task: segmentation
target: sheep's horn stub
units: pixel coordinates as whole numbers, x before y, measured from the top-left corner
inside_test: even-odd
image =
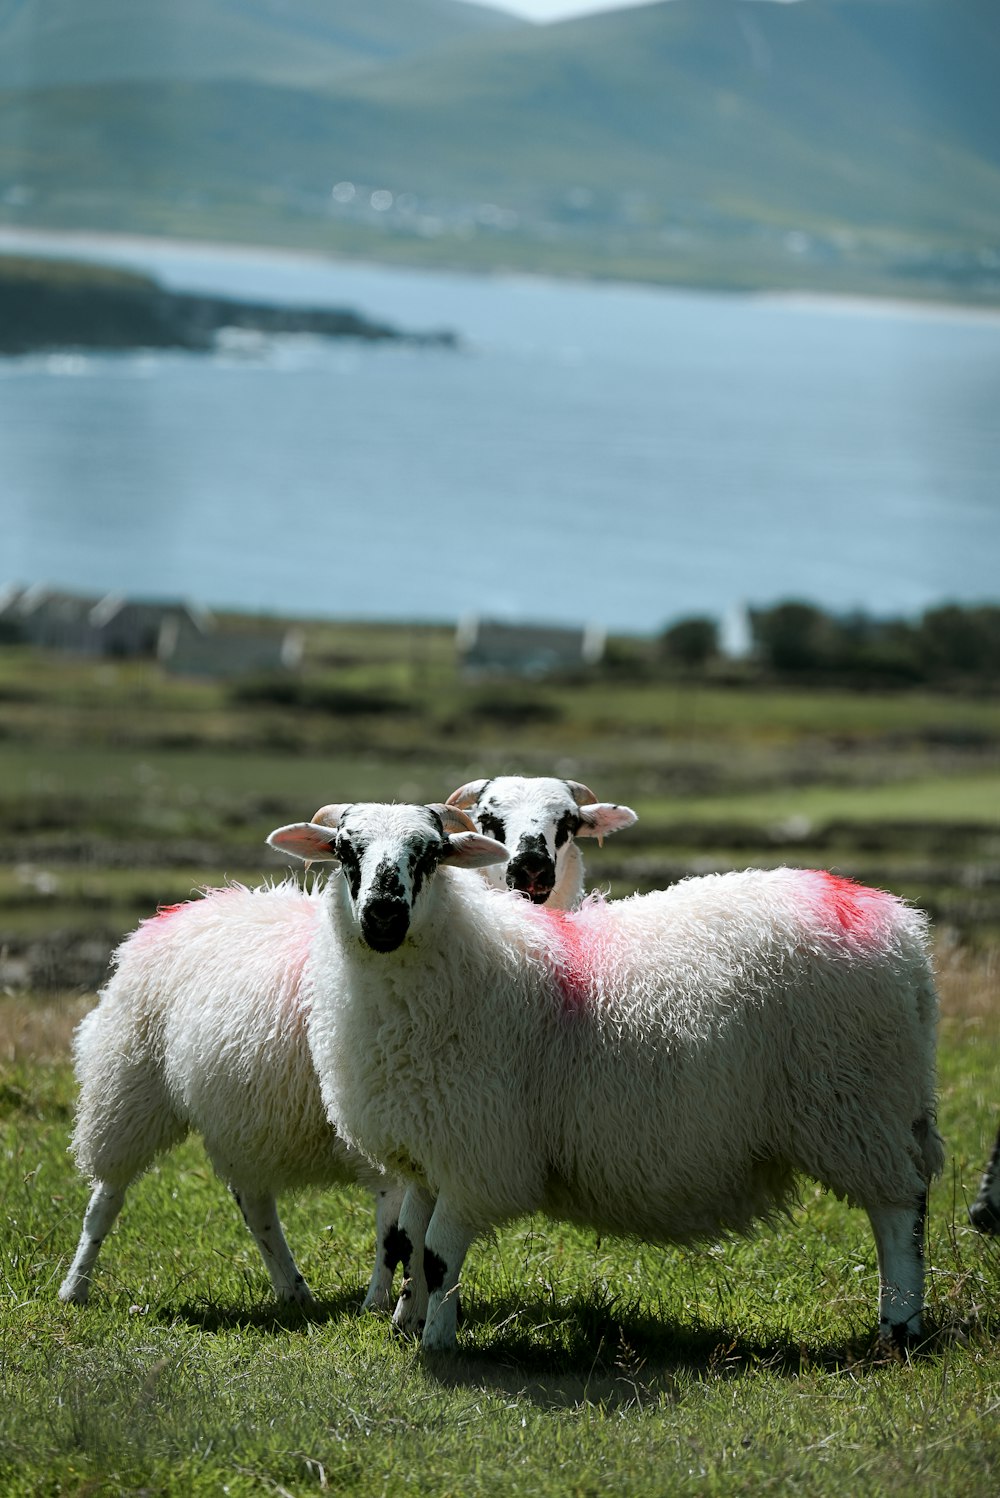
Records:
[[[475,804],[489,781],[482,778],[465,784],[451,793],[447,800],[446,805],[450,807],[466,808]]]
[[[338,827],[343,815],[348,807],[349,803],[343,804],[328,804],[320,808],[311,819],[312,824],[334,828]]]
[[[440,817],[447,835],[463,832],[478,832],[478,828],[468,815],[456,805],[437,803],[428,803],[428,809],[436,813]]]
[[[574,780],[567,780],[566,782],[578,806],[597,804],[597,798],[587,786]]]

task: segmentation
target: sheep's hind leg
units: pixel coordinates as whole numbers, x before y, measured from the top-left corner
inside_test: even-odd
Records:
[[[433,1198],[415,1186],[406,1191],[399,1217],[398,1228],[403,1274],[402,1286],[393,1317],[394,1326],[406,1336],[420,1337],[424,1329],[427,1311],[428,1295],[424,1261],[424,1242],[434,1206]]]
[[[376,1236],[376,1253],[374,1267],[362,1311],[390,1311],[393,1305],[393,1285],[396,1268],[405,1260],[405,1246],[400,1230],[399,1221],[406,1188],[394,1185],[375,1192]]]
[[[61,1301],[81,1305],[87,1304],[93,1268],[104,1240],[110,1231],[124,1204],[126,1190],[99,1180],[95,1186],[86,1210],[83,1226],[75,1256],[58,1293]]]
[[[1000,1131],[997,1138],[988,1164],[982,1178],[976,1199],[969,1210],[970,1221],[979,1231],[992,1234],[1000,1234]]]
[[[902,1349],[919,1339],[922,1321],[924,1274],[924,1239],[926,1212],[926,1192],[909,1207],[868,1207],[868,1213],[876,1240],[880,1282],[879,1321],[879,1340],[884,1345]]]
[[[231,1185],[232,1193],[242,1213],[245,1223],[255,1240],[279,1302],[309,1308],[314,1305],[313,1296],[305,1279],[298,1269],[284,1236],[273,1195],[251,1196]]]
[[[424,1240],[424,1272],[428,1293],[427,1314],[421,1342],[424,1350],[453,1350],[456,1344],[459,1280],[466,1253],[476,1235],[450,1208],[443,1198],[438,1197]]]

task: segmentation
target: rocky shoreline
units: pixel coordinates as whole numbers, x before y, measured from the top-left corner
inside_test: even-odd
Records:
[[[235,329],[264,335],[293,334],[450,347],[458,346],[455,334],[448,331],[410,332],[368,318],[350,309],[284,306],[205,294],[172,292],[152,278],[140,274],[83,263],[22,257],[0,257],[0,356],[69,349],[120,350],[144,348],[173,348],[199,352],[212,351],[222,331]]]

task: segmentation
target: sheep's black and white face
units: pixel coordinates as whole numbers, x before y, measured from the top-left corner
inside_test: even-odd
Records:
[[[346,881],[353,912],[363,940],[373,951],[385,953],[396,950],[407,936],[414,906],[426,884],[450,851],[450,843],[439,816],[427,807],[361,806],[348,807],[337,829],[333,848]]]
[[[442,863],[459,868],[476,868],[507,860],[507,850],[500,843],[475,831],[469,819],[447,807],[359,803],[322,807],[313,822],[292,824],[272,832],[267,841],[273,848],[306,861],[339,861],[349,898],[351,916],[363,943],[375,952],[390,953],[400,947],[410,931],[415,905]]]
[[[601,837],[632,824],[637,818],[630,808],[597,801],[584,785],[554,777],[505,776],[470,783],[453,794],[452,803],[467,809],[482,832],[506,844],[511,856],[506,869],[506,885],[538,904],[545,903],[556,889],[573,884],[566,867],[578,836]]]
[[[488,781],[471,813],[481,831],[507,845],[511,856],[506,868],[506,881],[509,887],[526,896],[535,903],[544,903],[550,896],[559,876],[561,861],[581,826],[580,808],[566,782],[555,778],[529,778],[506,776]]]

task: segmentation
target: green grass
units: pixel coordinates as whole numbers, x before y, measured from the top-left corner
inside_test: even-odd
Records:
[[[195,1140],[166,1157],[134,1189],[100,1260],[90,1307],[61,1307],[55,1293],[77,1235],[86,1193],[65,1151],[74,1093],[63,1044],[80,1006],[7,1000],[0,1010],[0,1333],[0,1490],[5,1494],[417,1493],[422,1494],[733,1494],[795,1490],[819,1494],[991,1494],[1000,1448],[1000,1244],[975,1235],[963,1216],[992,1132],[995,1112],[996,968],[951,955],[941,959],[948,1014],[942,1033],[940,1119],[952,1151],[930,1209],[929,1342],[909,1363],[885,1362],[872,1353],[876,1277],[871,1236],[863,1216],[806,1184],[792,1222],[756,1237],[684,1251],[609,1240],[539,1219],[512,1225],[470,1253],[458,1354],[428,1356],[394,1338],[385,1319],[356,1315],[371,1252],[372,1222],[365,1198],[347,1189],[288,1201],[282,1209],[290,1239],[322,1303],[313,1319],[274,1312],[256,1250]]]
[[[880,785],[800,785],[732,795],[650,799],[646,806],[646,815],[659,819],[733,821],[774,824],[796,817],[815,823],[848,820],[860,823],[875,821],[910,821],[977,824],[1000,828],[1000,768],[983,772],[926,776]]]

